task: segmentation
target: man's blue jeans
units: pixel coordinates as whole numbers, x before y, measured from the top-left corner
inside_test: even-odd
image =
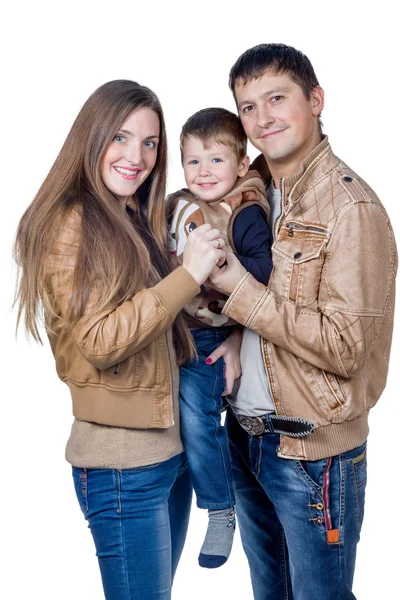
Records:
[[[272,434],[256,437],[248,436],[229,410],[227,418],[239,527],[243,546],[249,562],[254,596],[254,600],[354,600],[356,596],[351,591],[355,566],[356,548],[363,520],[366,479],[366,443],[353,450],[331,458],[315,461],[303,461],[278,458],[279,436]]]
[[[222,344],[232,331],[231,327],[196,330],[192,332],[198,355],[198,360],[194,359],[180,367],[180,384],[179,397],[181,420],[181,434],[186,453],[198,507],[213,510],[229,508],[235,505],[231,468],[226,430],[221,424],[222,394],[225,388],[224,363],[222,357],[211,365],[206,365],[205,360],[212,351]]]
[[[73,475],[77,497],[94,539],[101,572],[104,591],[107,600],[170,600],[172,582],[184,544],[189,518],[192,490],[185,454],[183,453],[166,461],[153,465],[125,470],[103,469],[85,469],[73,467]]]

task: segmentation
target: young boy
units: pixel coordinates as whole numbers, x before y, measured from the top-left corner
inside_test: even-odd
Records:
[[[247,139],[239,118],[223,108],[208,108],[200,111],[190,117],[183,127],[180,139],[182,164],[188,189],[179,191],[167,198],[171,218],[169,249],[179,263],[188,234],[195,228],[206,222],[220,230],[226,244],[230,246],[246,269],[258,280],[266,285],[272,268],[271,247],[272,237],[268,221],[269,209],[262,180],[256,171],[248,171]],[[209,510],[209,523],[206,536],[199,557],[199,565],[213,569],[225,563],[230,554],[235,526],[235,512],[231,470],[225,430],[220,421],[223,394],[225,386],[223,360],[219,360],[213,365],[205,364],[208,355],[229,336],[235,323],[222,314],[225,298],[222,294],[204,285],[201,293],[185,308],[187,321],[194,338],[198,357],[180,368],[180,391],[181,431],[199,507]]]

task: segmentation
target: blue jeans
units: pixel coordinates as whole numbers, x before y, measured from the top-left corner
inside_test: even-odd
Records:
[[[352,588],[357,546],[363,519],[366,481],[366,442],[358,448],[331,458],[315,461],[304,461],[278,458],[279,435],[267,434],[261,437],[251,437],[241,427],[230,411],[227,418],[239,527],[243,546],[249,562],[254,596],[254,600],[355,600]]]
[[[169,600],[171,596],[171,585],[184,544],[189,519],[192,491],[185,454],[183,453],[166,461],[148,466],[123,470],[105,469],[86,469],[73,467],[73,475],[77,497],[94,539],[106,600]]]
[[[181,420],[181,434],[187,457],[194,489],[196,493],[198,507],[215,510],[233,507],[235,503],[226,429],[221,424],[222,394],[225,388],[224,363],[222,357],[212,365],[205,364],[205,358],[230,335],[232,327],[197,330],[192,331],[198,354],[198,360],[194,359],[180,368],[180,387],[179,396]]]

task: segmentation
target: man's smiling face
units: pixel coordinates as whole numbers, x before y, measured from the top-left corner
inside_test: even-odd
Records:
[[[278,163],[282,166],[300,162],[320,141],[320,136],[318,116],[323,109],[323,90],[318,86],[312,90],[308,100],[302,89],[291,77],[288,73],[277,74],[268,69],[264,74],[244,84],[240,80],[235,87],[235,95],[240,118],[246,133],[252,144],[263,153],[266,160],[269,164]]]

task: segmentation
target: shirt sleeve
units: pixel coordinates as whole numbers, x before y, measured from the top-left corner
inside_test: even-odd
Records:
[[[272,235],[265,212],[259,205],[253,205],[239,212],[234,222],[233,231],[233,239],[235,246],[237,252],[235,254],[243,266],[260,282],[267,286],[272,268],[272,257],[271,253]]]

